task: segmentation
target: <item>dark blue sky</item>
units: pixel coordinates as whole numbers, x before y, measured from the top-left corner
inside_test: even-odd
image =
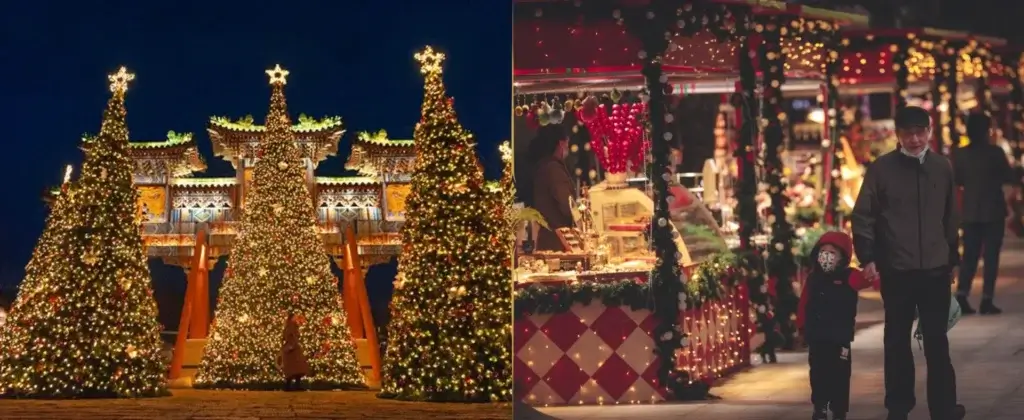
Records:
[[[82,154],[77,148],[81,133],[97,133],[108,94],[105,75],[124,64],[138,75],[127,97],[128,123],[132,140],[160,140],[169,130],[194,133],[214,175],[230,175],[230,165],[212,156],[205,125],[211,115],[240,117],[251,113],[261,124],[268,108],[269,90],[264,70],[277,63],[291,71],[287,91],[290,113],[315,116],[338,115],[345,120],[349,132],[342,138],[342,155],[347,155],[352,135],[358,131],[385,129],[395,138],[411,138],[422,96],[422,80],[411,54],[429,43],[447,54],[446,81],[463,125],[476,134],[490,177],[500,174],[496,145],[510,136],[511,2],[462,0],[438,1],[393,0],[389,1],[112,1],[76,2],[40,0],[8,2],[0,7],[0,78],[4,82],[0,113],[3,149],[0,153],[3,193],[0,233],[0,283],[8,287],[19,281],[44,222],[46,210],[39,197],[43,189],[60,181],[65,164],[79,164]],[[330,175],[342,173],[343,156],[322,163],[318,173]]]

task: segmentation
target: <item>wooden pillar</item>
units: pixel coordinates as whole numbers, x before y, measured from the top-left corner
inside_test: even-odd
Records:
[[[209,309],[209,298],[207,270],[206,241],[206,231],[202,229],[196,233],[196,242],[190,265],[184,268],[188,279],[184,302],[174,347],[169,375],[169,379],[174,380],[181,376],[187,339],[202,339],[207,337],[208,333]]]
[[[362,321],[362,328],[364,332],[369,355],[373,381],[379,381],[381,373],[381,365],[380,346],[369,303],[365,280],[361,266],[354,231],[350,226],[345,232],[346,279],[345,284],[348,288],[350,284],[353,289],[355,307],[346,303],[346,308],[351,318],[351,314],[358,312]]]
[[[241,157],[234,157],[234,165],[236,169],[236,181],[237,185],[236,190],[234,208],[241,211],[244,207],[244,202],[246,191],[245,159]],[[242,214],[236,214],[236,220],[240,220]]]
[[[208,263],[206,234],[205,229],[196,232],[196,246],[191,264],[192,268],[189,283],[190,288],[194,284],[192,297],[193,301],[189,332],[189,338],[196,339],[207,338],[209,321],[209,298]]]

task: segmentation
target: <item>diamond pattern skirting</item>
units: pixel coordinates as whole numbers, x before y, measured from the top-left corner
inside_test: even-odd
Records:
[[[649,310],[633,310],[627,306],[607,306],[595,301],[588,305],[576,303],[566,313],[550,314],[531,314],[515,321],[514,341],[516,397],[532,405],[651,403],[665,400],[668,394],[659,384],[657,374],[660,361],[655,355],[653,331],[658,323]],[[689,336],[687,345],[677,357],[677,366],[690,372],[691,377],[703,380],[715,379],[749,362],[749,334],[745,334],[750,320],[739,315],[750,312],[742,304],[746,295],[742,293],[730,293],[728,299],[679,312],[684,333]]]

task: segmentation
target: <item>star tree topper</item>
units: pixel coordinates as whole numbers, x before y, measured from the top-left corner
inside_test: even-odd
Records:
[[[421,64],[421,73],[426,74],[439,74],[442,70],[442,63],[445,58],[444,53],[436,52],[430,46],[426,46],[423,52],[414,54],[414,58]]]
[[[282,67],[277,63],[273,69],[266,70],[266,74],[270,77],[270,85],[278,84],[285,85],[286,83],[286,78],[290,72],[286,70],[281,68]]]
[[[108,75],[108,79],[110,83],[110,91],[116,93],[124,93],[127,89],[128,83],[135,79],[135,74],[127,71],[126,67],[122,66],[117,73]]]

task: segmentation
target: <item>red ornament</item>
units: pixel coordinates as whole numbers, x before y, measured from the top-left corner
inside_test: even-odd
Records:
[[[596,110],[592,112],[586,106],[577,113],[579,119],[584,122],[591,135],[591,148],[595,155],[609,173],[623,173],[630,168],[634,170],[643,167],[644,159],[646,152],[649,147],[649,141],[645,140],[645,130],[642,122],[646,109],[646,105],[641,103],[631,104],[612,104],[610,112],[604,104],[596,105]]]
[[[559,300],[559,294],[555,293],[556,294],[552,294],[552,299],[556,304]]]

